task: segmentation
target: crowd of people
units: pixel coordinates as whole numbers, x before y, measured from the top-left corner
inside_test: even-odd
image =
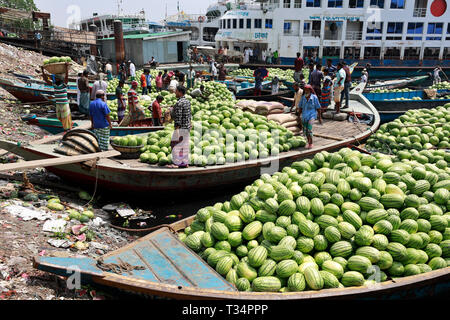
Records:
[[[295,111],[299,118],[300,126],[308,140],[308,149],[313,148],[313,136],[312,127],[315,120],[319,120],[319,124],[323,124],[322,113],[328,110],[333,99],[335,104],[334,110],[337,114],[350,107],[350,89],[352,85],[352,73],[349,67],[345,61],[340,62],[335,66],[329,58],[327,61],[327,66],[323,66],[319,63],[309,60],[307,67],[309,70],[309,78],[307,82],[304,78],[303,69],[306,64],[300,53],[297,53],[297,57],[294,63],[294,89],[295,93],[293,105],[290,111]],[[362,73],[361,82],[368,82],[368,72],[365,68]]]

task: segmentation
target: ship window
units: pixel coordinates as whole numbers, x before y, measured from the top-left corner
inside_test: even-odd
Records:
[[[233,19],[233,29],[237,29],[237,19]]]
[[[406,47],[404,53],[404,59],[407,60],[417,60],[420,58],[420,54],[421,48],[419,47]]]
[[[322,1],[318,0],[307,0],[306,3],[306,7],[321,7],[321,3],[320,2]]]
[[[284,34],[290,34],[292,30],[292,26],[291,22],[285,22],[284,25]]]
[[[289,0],[284,0],[283,5],[284,8],[290,8],[290,4],[292,4],[290,2],[292,1]]]
[[[228,19],[227,22],[227,29],[231,29],[231,19]]]
[[[401,34],[403,31],[403,23],[401,22],[389,22],[388,25],[387,29],[387,33],[392,34]]]
[[[265,22],[265,28],[268,29],[272,29],[273,25],[273,20],[271,19],[266,19]]]
[[[391,4],[390,8],[393,9],[404,9],[405,7],[405,1],[403,0],[391,0]]]
[[[423,23],[416,23],[412,22],[414,23],[408,23],[408,28],[407,33],[410,34],[418,34],[422,35],[423,33]],[[422,40],[422,39],[421,35],[420,37],[406,37],[406,40]]]
[[[380,57],[381,52],[381,48],[379,47],[365,47],[364,55],[364,59],[379,59]]]
[[[371,0],[370,2],[370,6],[374,6],[380,8],[384,8],[384,2],[386,1],[382,0]]]
[[[386,47],[385,49],[385,53],[384,58],[387,59],[400,59],[400,53],[401,55],[400,48],[396,47]]]
[[[246,23],[247,25],[247,29],[251,29],[251,19],[247,19]]]
[[[381,23],[377,23],[373,28],[368,27],[367,30],[367,34],[371,34],[371,35],[366,37],[366,40],[381,40],[382,38],[381,36],[383,28],[383,22],[379,22]],[[374,34],[377,34],[377,36],[374,36]]]
[[[255,22],[254,28],[257,29],[261,29],[262,27],[262,19],[255,19],[254,24]]]
[[[328,3],[328,7],[331,8],[342,8],[343,6],[343,1],[341,0],[329,0]]]
[[[428,34],[442,34],[443,30],[443,23],[429,23],[428,26]]]
[[[363,8],[364,6],[364,0],[350,0],[349,3],[349,8]]]
[[[446,40],[450,40],[450,24],[449,22],[447,29],[447,35]]]
[[[438,47],[432,48],[434,47],[426,47],[424,50],[424,59],[435,60],[439,59],[440,48]]]
[[[244,19],[239,19],[239,29],[244,29]]]
[[[304,25],[304,32],[305,34],[310,33],[311,29],[311,23],[307,22],[305,22]]]
[[[302,0],[295,0],[294,4],[294,8],[301,8],[302,2]]]

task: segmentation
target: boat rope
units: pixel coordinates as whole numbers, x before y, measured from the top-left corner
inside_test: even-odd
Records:
[[[84,208],[88,207],[94,199],[97,191],[98,185],[98,181],[99,169],[97,163],[98,165],[98,159],[95,159],[96,175],[95,183],[94,192],[91,198],[88,203],[87,203],[82,207]]]
[[[121,231],[130,232],[149,232],[157,230],[166,227],[164,228],[168,228],[172,233],[177,234],[177,231],[170,225],[165,224],[150,228],[142,229],[131,229],[115,226],[111,224],[108,225],[113,228]]]
[[[135,270],[146,270],[146,267],[142,266],[133,266],[126,262],[124,262],[120,260],[120,264],[112,263],[105,263],[103,259],[104,258],[99,258],[96,265],[98,268],[106,272],[110,272],[115,273],[120,275],[126,273],[133,275],[132,271]]]

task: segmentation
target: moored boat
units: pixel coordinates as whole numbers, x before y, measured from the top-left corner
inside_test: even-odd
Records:
[[[404,88],[408,86],[415,86],[426,81],[429,77],[428,75],[426,76],[419,76],[411,78],[399,79],[394,80],[378,81],[376,83],[367,85],[364,92],[372,92],[376,90],[388,90],[393,89]]]
[[[34,258],[34,268],[65,277],[69,277],[74,273],[73,266],[77,266],[82,282],[88,284],[97,284],[149,295],[181,299],[223,300],[227,299],[240,300],[293,300],[346,299],[389,299],[424,298],[450,291],[450,267],[433,271],[423,274],[390,280],[371,286],[328,289],[317,291],[273,293],[245,292],[239,292],[236,287],[227,281],[203,260],[179,240],[176,233],[182,231],[192,223],[194,216],[160,229],[122,248],[105,255],[96,260],[91,258],[74,258],[44,257],[38,256]],[[126,264],[134,269],[131,273],[125,272],[120,274],[111,272],[111,264],[118,266]]]
[[[113,127],[110,132],[110,135],[114,137],[119,136],[135,135],[157,131],[163,129],[163,127],[153,127],[152,119],[147,119],[140,122],[139,126],[121,127]],[[59,134],[65,131],[64,130],[62,124],[58,119],[53,118],[31,117],[25,117],[21,119],[25,121],[30,125],[34,125],[37,126],[46,131],[52,134]],[[90,124],[90,121],[86,120],[78,120],[73,122],[74,128],[83,127],[87,124]]]
[[[0,78],[0,87],[6,90],[12,95],[19,100],[24,103],[28,103],[43,102],[53,99],[54,91],[53,87],[46,84],[36,83],[26,83],[9,79]],[[70,100],[76,101],[77,97],[77,91],[76,87],[69,85],[68,92],[68,96]],[[115,94],[108,93],[107,96],[108,100],[112,100],[116,99]]]

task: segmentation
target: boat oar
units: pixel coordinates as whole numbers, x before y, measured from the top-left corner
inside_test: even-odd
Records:
[[[450,81],[446,74],[440,66],[439,68],[442,72],[447,80],[448,81]]]

